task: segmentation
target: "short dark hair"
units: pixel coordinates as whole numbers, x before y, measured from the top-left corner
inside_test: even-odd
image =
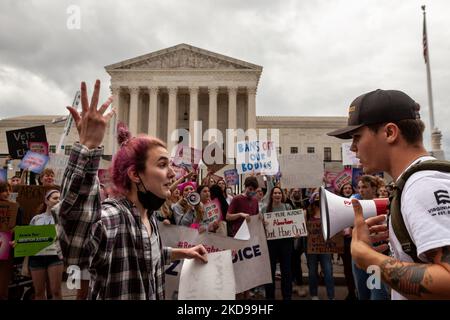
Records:
[[[253,187],[255,189],[259,188],[258,187],[258,182],[256,178],[257,177],[251,176],[245,179],[244,185],[246,188],[249,187]]]
[[[402,120],[394,122],[391,122],[398,126],[402,136],[408,144],[412,144],[412,145],[423,142],[423,134],[425,127],[425,125],[422,120],[418,119],[405,119],[407,120]],[[367,126],[372,132],[377,133],[380,128],[388,123],[379,123],[375,124],[367,125]]]

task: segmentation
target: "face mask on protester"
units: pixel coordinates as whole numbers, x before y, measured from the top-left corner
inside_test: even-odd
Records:
[[[139,178],[145,191],[145,192],[138,189],[137,193],[138,199],[142,206],[149,211],[152,212],[159,209],[164,203],[166,201],[165,197],[164,199],[157,196],[153,193],[152,192],[147,190],[145,186],[140,177]]]
[[[247,197],[249,197],[250,198],[255,196],[256,194],[256,192],[254,191],[250,191],[246,193]]]

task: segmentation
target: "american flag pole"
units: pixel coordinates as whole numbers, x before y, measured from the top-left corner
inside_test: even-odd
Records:
[[[429,105],[430,129],[431,133],[433,133],[435,129],[434,116],[433,102],[432,89],[432,85],[430,67],[430,59],[428,42],[427,35],[426,22],[426,18],[425,5],[422,5],[423,15],[423,53],[426,66],[427,76],[428,101]]]

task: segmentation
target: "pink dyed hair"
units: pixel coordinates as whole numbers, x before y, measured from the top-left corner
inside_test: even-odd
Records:
[[[117,140],[120,147],[113,159],[112,165],[110,169],[113,183],[117,191],[124,193],[131,190],[131,181],[128,176],[128,169],[131,168],[140,173],[145,171],[145,164],[147,159],[148,151],[156,147],[161,147],[166,148],[166,145],[159,139],[143,134],[133,138],[127,127],[124,123],[119,122],[117,126]]]

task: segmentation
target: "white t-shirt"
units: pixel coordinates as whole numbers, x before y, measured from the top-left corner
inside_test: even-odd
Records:
[[[429,262],[425,256],[424,253],[430,250],[450,245],[450,174],[437,171],[426,170],[428,171],[420,171],[412,175],[405,184],[401,197],[401,211],[406,227],[411,238],[417,248],[417,252],[419,259],[425,262]],[[396,259],[407,262],[413,262],[412,258],[403,251],[399,242],[394,232],[390,220],[389,227],[390,243]],[[394,290],[392,290],[392,300],[401,300],[406,298]],[[428,156],[424,156],[414,161],[407,169],[414,164],[420,161],[435,160],[435,158]]]

